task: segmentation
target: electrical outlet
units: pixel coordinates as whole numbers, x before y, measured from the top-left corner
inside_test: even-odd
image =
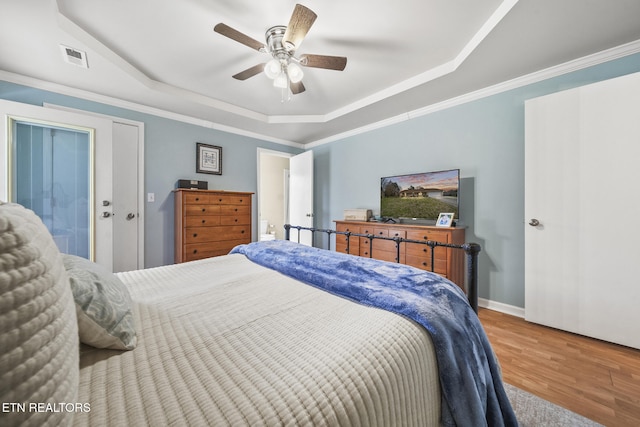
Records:
[[[147,196],[147,201],[150,202],[155,202],[155,193],[148,193]]]

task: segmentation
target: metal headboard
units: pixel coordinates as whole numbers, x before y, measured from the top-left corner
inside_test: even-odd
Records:
[[[331,238],[332,234],[339,235],[343,235],[347,237],[347,253],[349,249],[350,236],[368,238],[370,248],[368,257],[372,257],[373,247],[373,239],[391,240],[395,242],[396,248],[396,259],[400,260],[400,253],[401,243],[412,243],[426,245],[431,248],[431,271],[433,271],[434,265],[434,248],[438,246],[456,249],[465,251],[466,259],[465,291],[470,304],[473,310],[478,313],[478,255],[481,250],[481,246],[478,243],[450,244],[427,240],[415,240],[398,237],[388,237],[369,234],[363,234],[346,231],[340,231],[310,227],[295,226],[288,224],[284,224],[285,239],[290,241],[290,229],[298,230],[298,244],[300,241],[300,230],[311,231],[315,240],[315,233],[323,233],[327,234],[327,249],[331,251]]]

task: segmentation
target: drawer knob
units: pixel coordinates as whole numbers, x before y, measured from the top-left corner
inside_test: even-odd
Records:
[[[244,234],[245,232],[245,230],[241,230],[241,234]]]
[[[238,210],[239,209],[235,208],[234,211],[237,212]]]
[[[193,249],[193,254],[195,254],[199,251],[196,249],[194,251]]]
[[[195,233],[193,235],[194,238],[198,236],[197,235],[199,234]]]
[[[202,221],[202,225],[203,224],[207,221],[203,219]]]
[[[238,221],[237,217],[236,219],[234,219],[235,222],[239,222]]]
[[[223,199],[221,198],[220,197],[219,202],[222,202]]]
[[[243,199],[240,199],[240,203],[244,202],[243,201]]]
[[[425,248],[423,248],[423,252],[425,252],[426,254],[427,250],[426,248]]]
[[[206,208],[202,208],[202,212],[206,212]]]
[[[422,265],[426,267],[428,265],[427,262],[423,262]]]
[[[195,200],[198,201],[200,200],[199,197],[196,197]]]

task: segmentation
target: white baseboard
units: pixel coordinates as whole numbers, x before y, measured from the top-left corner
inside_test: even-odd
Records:
[[[478,306],[507,314],[519,317],[524,318],[525,314],[524,312],[524,308],[519,307],[481,298],[478,298]]]

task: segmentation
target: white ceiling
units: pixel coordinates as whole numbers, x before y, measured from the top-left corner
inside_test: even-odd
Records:
[[[0,0],[0,79],[18,82],[38,82],[38,86],[97,100],[144,109],[156,109],[199,120],[208,125],[286,143],[312,143],[506,81],[622,45],[640,45],[640,0],[396,0],[392,1],[346,0],[339,1],[299,0],[319,16],[296,53],[347,56],[348,62],[344,72],[305,67],[305,92],[282,104],[280,91],[262,74],[240,82],[230,76],[265,61],[270,57],[212,31],[220,21],[261,42],[268,27],[287,24],[296,2],[288,0],[257,2],[249,0],[183,0],[177,1],[135,0]],[[88,70],[63,61],[60,44],[86,52],[89,66]]]

